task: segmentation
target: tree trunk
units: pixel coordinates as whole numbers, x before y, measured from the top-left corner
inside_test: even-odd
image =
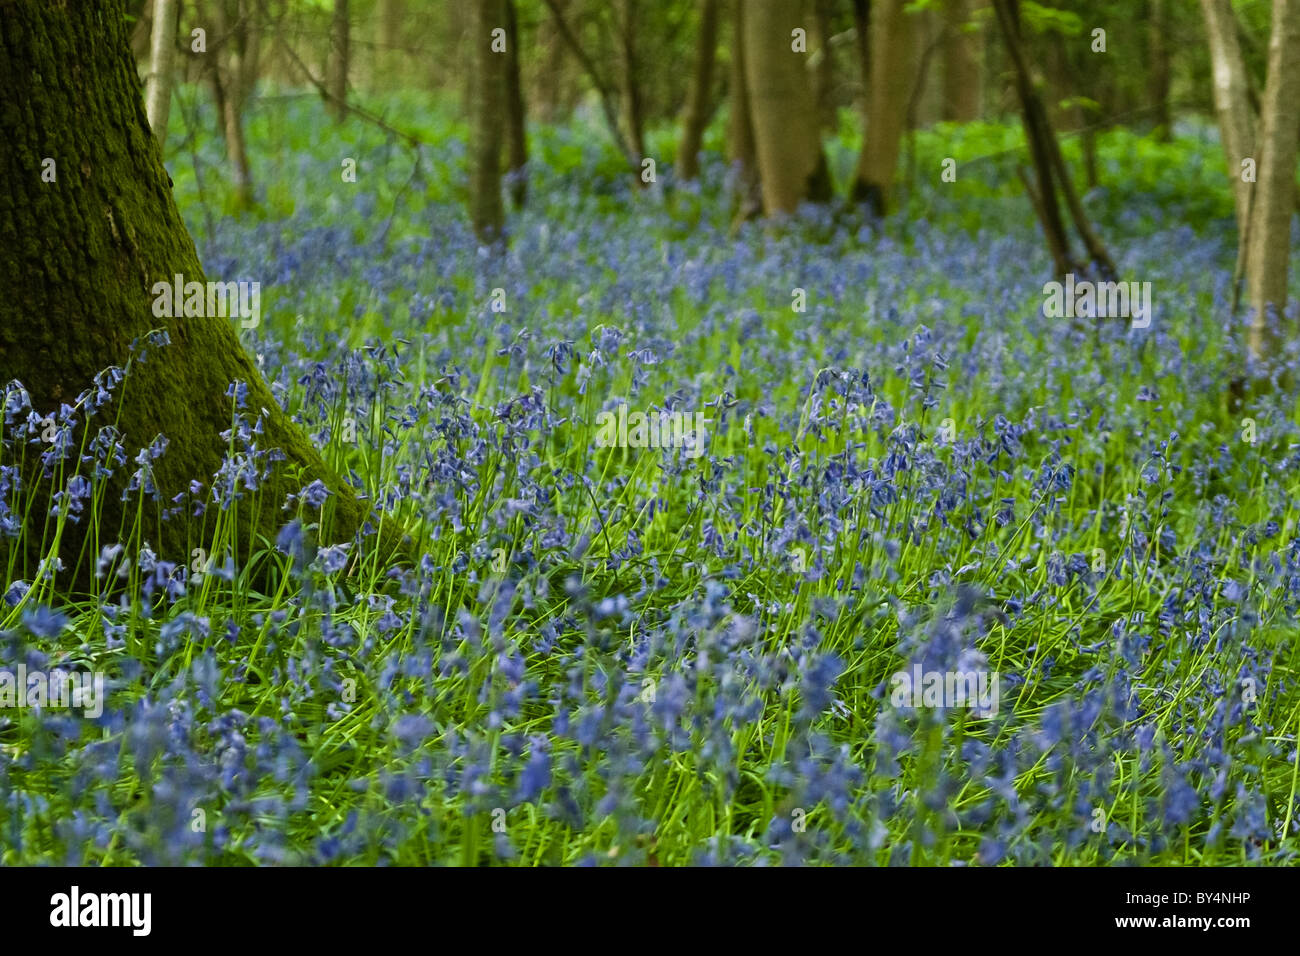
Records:
[[[136,63],[146,60],[150,55],[154,17],[153,0],[126,0],[126,13],[132,24],[130,43]]]
[[[170,106],[176,45],[176,34],[179,0],[154,0],[149,76],[146,82],[146,109],[150,126],[162,147],[165,143]]]
[[[562,36],[553,18],[543,16],[537,26],[538,44],[541,49],[541,65],[533,88],[536,114],[541,121],[551,124],[561,116],[564,97],[565,44]],[[560,0],[559,4],[562,14],[566,0]]]
[[[801,26],[799,4],[783,0],[748,0],[743,23],[746,84],[766,215],[794,212],[802,201],[826,202],[830,197],[829,169],[822,149],[813,95],[807,77],[805,54],[792,51],[792,30]]]
[[[1018,9],[1006,0],[994,0],[996,16],[1014,70],[1017,94],[1021,105],[1024,130],[1036,173],[1037,188],[1032,187],[1027,177],[1022,176],[1026,189],[1043,229],[1058,281],[1074,270],[1073,254],[1060,212],[1054,179],[1054,167],[1042,129],[1047,123],[1045,110],[1038,92],[1031,79],[1028,67],[1020,47]]]
[[[505,0],[474,0],[474,16],[471,28],[471,136],[470,151],[471,173],[471,218],[474,230],[480,241],[487,246],[503,241],[505,216],[502,198],[501,155],[505,112],[507,56],[504,51],[494,52],[493,30],[505,30],[507,16]]]
[[[932,6],[913,15],[916,27],[916,61],[914,86],[905,113],[905,131],[928,128],[943,118],[943,97],[945,91],[941,67],[946,40],[945,35],[946,27],[941,11]]]
[[[850,195],[855,202],[866,203],[875,215],[883,215],[888,209],[910,102],[916,80],[916,27],[913,16],[904,12],[905,0],[877,0],[871,12],[869,104],[864,141]]]
[[[868,116],[870,108],[871,51],[870,0],[852,0],[856,46],[859,64],[860,94],[859,100],[860,112],[864,118]]]
[[[507,42],[506,63],[507,76],[506,95],[508,120],[507,131],[507,179],[513,205],[517,210],[524,207],[527,197],[527,173],[528,151],[526,133],[526,111],[522,88],[520,53],[520,34],[515,0],[505,0]]]
[[[1267,78],[1262,104],[1257,190],[1249,227],[1246,268],[1249,299],[1253,313],[1249,339],[1250,352],[1257,358],[1277,354],[1280,344],[1279,329],[1287,300],[1287,282],[1291,219],[1295,209],[1295,172],[1300,133],[1294,110],[1300,101],[1300,0],[1273,0]]]
[[[195,519],[186,500],[192,480],[209,486],[222,466],[233,412],[227,389],[235,380],[247,383],[246,416],[265,415],[259,447],[282,450],[286,460],[274,465],[259,489],[260,508],[248,501],[223,516],[235,521],[236,562],[277,535],[285,497],[319,478],[331,491],[325,537],[345,540],[361,527],[367,513],[349,486],[327,468],[311,444],[286,416],[241,346],[230,318],[212,315],[171,318],[155,316],[155,282],[207,281],[175,203],[159,145],[150,132],[120,0],[53,5],[45,0],[7,0],[0,21],[1,70],[6,93],[25,108],[0,111],[0,177],[8,197],[0,206],[0,242],[8,252],[0,260],[0,382],[22,381],[39,416],[57,412],[61,404],[74,405],[98,373],[109,366],[128,367],[133,341],[143,344],[152,329],[165,329],[170,345],[148,347],[147,361],[134,360],[111,401],[90,419],[91,436],[114,422],[129,460],[164,434],[169,444],[152,466],[158,500],[135,491],[125,506],[120,499],[133,464],[119,466],[111,480],[94,477],[75,453],[64,462],[63,482],[78,468],[103,492],[92,540],[89,521],[58,523],[45,517],[53,491],[30,450],[23,456],[24,481],[35,502],[25,530],[26,548],[0,556],[9,580],[34,574],[41,553],[58,552],[65,564],[64,584],[89,582],[100,547],[121,542],[130,551],[146,542],[165,560],[188,566],[193,548],[210,548],[216,513]],[[43,182],[41,158],[54,159],[56,181]],[[90,408],[81,405],[74,416],[83,427]],[[176,499],[183,503],[176,514],[163,515]]]
[[[327,84],[330,97],[329,108],[336,122],[342,122],[347,114],[346,104],[350,69],[350,20],[348,0],[334,0],[331,34],[331,53]]]
[[[242,121],[244,101],[253,83],[249,62],[249,30],[242,4],[236,0],[227,5],[227,0],[217,0],[212,6],[213,38],[209,37],[209,53],[203,58],[207,60],[219,127],[225,144],[231,173],[232,207],[237,211],[249,210],[255,203],[254,186]]]
[[[700,20],[694,67],[683,119],[682,134],[678,149],[676,171],[678,178],[684,181],[694,180],[699,174],[699,157],[704,131],[709,119],[720,15],[720,0],[700,0]]]
[[[947,32],[944,39],[944,103],[943,118],[950,121],[967,122],[979,119],[981,114],[983,33],[979,30],[968,29],[972,21],[971,15],[974,4],[969,0],[945,0],[943,10]]]
[[[402,86],[406,81],[406,58],[404,54],[402,29],[406,16],[405,0],[379,0],[377,11],[376,50],[373,59],[372,90],[380,92]]]
[[[1249,102],[1247,77],[1237,35],[1236,23],[1229,0],[1200,0],[1205,21],[1213,75],[1213,96],[1228,174],[1233,184],[1239,241],[1243,242],[1248,230],[1253,184],[1243,180],[1241,163],[1244,159],[1255,158],[1254,111]]]
[[[610,133],[634,174],[638,185],[644,185],[640,177],[642,161],[645,157],[644,146],[628,139],[620,122],[616,99],[616,85],[607,80],[592,57],[586,51],[574,30],[565,19],[563,0],[544,0],[552,15],[552,21],[567,47],[577,61],[599,96],[604,117]],[[631,120],[636,129],[635,136],[640,137],[639,104],[636,115]],[[625,83],[623,89],[625,94],[629,88]],[[625,59],[624,66],[626,74],[627,64]]]
[[[646,158],[644,108],[636,40],[639,27],[639,0],[622,0],[620,5],[622,16],[619,31],[620,36],[622,75],[622,89],[626,119],[629,136],[628,142],[638,164]],[[645,185],[644,181],[638,176],[637,183]]]
[[[735,223],[744,222],[762,213],[762,192],[746,76],[746,55],[744,39],[745,0],[732,0],[731,18],[733,31],[730,85],[730,111],[728,127],[728,159],[737,175]]]
[[[816,58],[814,73],[814,101],[816,105],[819,129],[833,131],[836,127],[836,112],[834,102],[834,57],[831,43],[834,0],[813,0],[813,20],[815,49],[812,55]]]
[[[1171,77],[1169,52],[1167,40],[1169,25],[1165,0],[1150,0],[1148,29],[1149,51],[1148,95],[1151,102],[1156,140],[1168,143],[1172,134],[1172,123],[1169,98]]]

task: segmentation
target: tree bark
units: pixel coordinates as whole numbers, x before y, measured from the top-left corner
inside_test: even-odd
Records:
[[[226,149],[231,172],[232,204],[236,211],[249,210],[255,203],[253,176],[243,126],[243,106],[256,78],[256,36],[250,36],[248,18],[251,14],[239,0],[216,0],[212,5],[212,22],[215,39],[209,36],[209,52],[206,56],[219,127]]]
[[[870,107],[871,65],[871,0],[852,0],[855,36],[859,65],[860,93],[859,102],[861,114],[865,119],[869,114]]]
[[[638,165],[647,157],[644,132],[645,125],[642,86],[637,51],[637,33],[639,29],[639,0],[621,0],[621,22],[619,26],[619,39],[621,50],[622,80],[621,85],[630,146]],[[646,185],[638,175],[636,182],[641,185]]]
[[[737,175],[735,223],[744,222],[762,213],[762,192],[746,76],[746,53],[744,39],[745,0],[732,0],[731,16],[733,32],[730,85],[730,111],[728,127],[728,159]]]
[[[678,149],[676,171],[678,178],[684,181],[694,180],[699,174],[699,157],[704,131],[709,119],[720,17],[720,0],[700,0],[700,19],[694,67],[682,124],[682,134]]]
[[[474,14],[471,30],[471,137],[470,150],[471,172],[471,218],[474,230],[480,241],[486,245],[493,245],[503,241],[505,216],[501,190],[501,158],[505,110],[507,58],[505,52],[493,52],[493,30],[505,30],[507,16],[505,0],[474,0]]]
[[[1254,111],[1249,102],[1248,83],[1230,0],[1200,0],[1205,21],[1213,75],[1213,96],[1228,174],[1233,184],[1239,241],[1247,235],[1253,184],[1242,180],[1242,159],[1255,158]]]
[[[152,466],[159,499],[120,501],[132,464],[119,467],[110,479],[92,478],[104,489],[93,540],[87,522],[58,524],[47,516],[52,487],[41,475],[38,457],[27,453],[21,466],[25,484],[37,503],[29,515],[24,547],[0,555],[8,579],[33,576],[43,551],[61,555],[67,585],[88,582],[100,546],[121,542],[130,550],[147,542],[165,559],[188,566],[192,548],[209,547],[216,512],[195,519],[187,506],[168,516],[175,495],[187,496],[192,479],[209,486],[222,465],[233,412],[227,389],[236,380],[247,384],[246,414],[266,416],[259,447],[281,449],[286,460],[273,465],[258,494],[263,505],[230,512],[240,562],[280,530],[284,498],[318,478],[331,490],[323,536],[345,540],[360,528],[368,513],[349,486],[333,473],[282,410],[240,344],[230,318],[217,316],[167,318],[155,316],[153,286],[160,281],[207,281],[175,203],[159,145],[150,131],[120,0],[92,4],[7,0],[0,21],[0,68],[8,96],[25,107],[0,111],[0,178],[5,191],[0,211],[0,382],[22,381],[39,416],[73,404],[107,366],[128,367],[133,342],[144,342],[152,329],[165,329],[171,344],[148,348],[146,361],[134,360],[111,401],[87,422],[88,408],[75,412],[83,432],[115,423],[129,460],[163,434],[170,443]],[[56,181],[42,181],[43,157],[55,160]],[[75,455],[63,465],[90,477],[90,468]]]
[[[603,114],[612,137],[640,183],[641,162],[645,158],[643,147],[640,151],[624,134],[615,100],[615,90],[612,84],[606,80],[595,62],[582,45],[578,37],[565,18],[563,0],[544,0],[552,15],[553,25],[597,92],[601,103]]]
[[[149,74],[146,83],[146,110],[150,125],[161,147],[165,145],[170,108],[176,45],[176,34],[179,0],[155,0],[153,8],[153,18]]]
[[[554,122],[563,112],[564,96],[565,44],[562,36],[553,18],[543,17],[537,27],[538,45],[540,49],[541,67],[536,77],[533,96],[536,113],[540,120],[547,123]],[[560,0],[558,7],[563,14],[564,0]]]
[[[407,66],[402,29],[406,16],[406,0],[379,0],[377,11],[377,47],[375,51],[372,90],[382,91],[404,83]]]
[[[1156,140],[1168,143],[1172,134],[1172,122],[1169,97],[1171,77],[1169,51],[1167,41],[1169,25],[1165,0],[1150,0],[1148,29],[1149,51],[1148,95],[1151,102]]]
[[[942,72],[943,53],[946,47],[946,24],[941,10],[933,6],[913,14],[916,28],[916,44],[915,79],[905,117],[905,131],[927,128],[942,119],[944,107],[943,99],[945,91]]]
[[[863,146],[860,153],[851,194],[853,201],[867,204],[873,214],[879,216],[888,211],[908,110],[916,81],[916,26],[912,16],[904,12],[905,0],[876,0],[871,9],[869,104]]]
[[[1300,101],[1300,0],[1273,0],[1267,78],[1262,104],[1257,190],[1249,227],[1246,263],[1248,294],[1253,313],[1249,339],[1250,352],[1257,358],[1276,354],[1280,343],[1280,326],[1287,299],[1287,282],[1291,219],[1295,209],[1297,148],[1300,144],[1300,129],[1294,109]]]
[[[834,56],[831,44],[834,0],[813,0],[813,19],[816,63],[814,70],[814,101],[817,109],[819,129],[833,131],[836,127],[836,112],[833,100],[834,90]]]
[[[1117,277],[1113,261],[1101,240],[1092,228],[1076,191],[1039,91],[1040,81],[1033,77],[1022,45],[1016,0],[994,0],[995,10],[1006,48],[1014,68],[1017,92],[1021,102],[1025,133],[1038,175],[1039,189],[1030,195],[1043,227],[1059,278],[1073,268],[1068,240],[1059,213],[1055,191],[1058,186],[1089,256],[1090,264],[1096,268],[1104,280],[1113,282]]]
[[[801,26],[799,4],[783,0],[748,0],[743,21],[743,39],[745,50],[745,74],[765,212],[769,215],[794,212],[802,201],[825,202],[831,197],[829,171],[822,148],[813,96],[808,80],[804,54],[792,51],[792,30]]]
[[[1073,254],[1060,212],[1054,179],[1054,168],[1041,126],[1046,123],[1046,114],[1019,45],[1018,10],[1006,0],[994,0],[994,7],[1006,48],[1013,63],[1017,92],[1021,106],[1024,129],[1037,177],[1037,189],[1032,188],[1027,177],[1021,176],[1042,226],[1058,280],[1074,270]]]
[[[328,85],[331,100],[329,107],[336,122],[342,122],[347,114],[346,104],[350,69],[350,16],[348,0],[334,0],[331,33],[331,49]]]
[[[943,10],[946,26],[943,75],[944,89],[943,119],[951,121],[967,122],[979,119],[981,114],[983,33],[979,30],[968,29],[974,5],[970,0],[945,0]]]
[[[527,172],[528,152],[526,130],[526,111],[522,87],[520,55],[520,34],[515,0],[505,0],[507,41],[506,92],[508,122],[507,127],[507,172],[508,186],[513,205],[517,209],[523,208],[526,202],[528,189]]]

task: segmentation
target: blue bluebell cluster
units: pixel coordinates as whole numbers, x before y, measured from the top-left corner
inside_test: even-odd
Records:
[[[0,615],[0,663],[91,668],[110,675],[104,714],[0,709],[0,863],[944,864],[1295,861],[1296,608],[1300,585],[1294,487],[1300,438],[1292,390],[1265,392],[1246,413],[1229,407],[1230,385],[1245,361],[1229,309],[1232,261],[1221,220],[1193,229],[1155,200],[1112,226],[1121,270],[1154,284],[1151,328],[1045,319],[1040,304],[1050,266],[1028,215],[994,234],[953,228],[938,183],[917,193],[941,214],[877,224],[846,210],[810,210],[795,223],[730,225],[721,162],[706,166],[703,187],[663,182],[643,193],[561,158],[579,146],[554,131],[532,172],[534,205],[512,219],[508,253],[479,249],[451,192],[464,151],[424,166],[403,195],[410,159],[391,149],[357,183],[306,193],[266,218],[212,221],[186,207],[210,275],[262,279],[264,324],[245,335],[278,400],[382,519],[409,529],[420,547],[409,565],[379,566],[362,541],[316,544],[298,506],[320,507],[330,491],[314,480],[289,499],[271,557],[277,587],[257,592],[242,573],[249,552],[213,546],[203,563],[103,539],[98,576],[130,583],[96,603],[64,604],[40,581],[6,581]],[[127,447],[107,423],[83,450],[62,440],[124,381],[112,368],[49,424],[17,385],[6,388],[0,478],[0,535],[24,535],[17,461],[41,453],[66,521],[89,521],[104,475],[127,472],[131,499],[151,500],[150,466],[168,446]],[[261,423],[233,382],[229,460],[172,506],[196,514],[256,500],[275,455],[257,441]],[[707,412],[707,453],[596,447],[594,417],[619,405]],[[939,673],[985,667],[1001,679],[998,713],[892,704],[890,676],[914,665]],[[282,165],[284,182],[322,174],[306,151]]]

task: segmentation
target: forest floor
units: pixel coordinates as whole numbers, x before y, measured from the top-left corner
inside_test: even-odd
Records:
[[[232,217],[211,117],[186,87],[173,111],[168,168],[210,278],[261,282],[261,323],[240,333],[279,398],[339,469],[422,545],[418,567],[387,569],[351,548],[311,549],[290,508],[279,541],[257,543],[270,588],[211,554],[108,556],[107,574],[122,570],[127,597],[67,603],[41,582],[7,582],[0,617],[5,660],[104,672],[103,713],[0,708],[0,863],[520,863],[1226,864],[1296,862],[1300,828],[1296,606],[1300,590],[1296,394],[1276,392],[1233,414],[1226,396],[1241,362],[1240,323],[1228,319],[1234,240],[1231,200],[1214,136],[1196,126],[1163,145],[1120,130],[1104,134],[1089,208],[1125,280],[1152,283],[1150,327],[1045,317],[1050,261],[1014,171],[1019,128],[986,124],[919,132],[905,165],[902,210],[881,225],[836,206],[777,229],[753,223],[731,235],[725,167],[711,159],[698,186],[672,183],[670,129],[650,136],[660,182],[637,190],[597,125],[536,129],[527,209],[511,215],[508,255],[476,249],[464,216],[464,128],[415,99],[393,99],[383,113],[429,146],[420,153],[357,119],[335,128],[315,99],[266,99],[248,117],[258,210]],[[701,450],[624,427],[598,441],[598,415],[620,407],[706,419]],[[848,119],[827,147],[841,186],[855,157]],[[7,425],[1,465],[25,440]],[[955,183],[940,179],[946,157],[957,159]]]

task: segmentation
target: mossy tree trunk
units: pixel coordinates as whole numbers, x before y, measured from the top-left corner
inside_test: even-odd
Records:
[[[126,507],[119,501],[132,463],[110,478],[98,515],[96,540],[87,540],[88,521],[66,525],[58,542],[67,584],[85,583],[100,546],[121,542],[131,548],[147,541],[161,558],[188,565],[192,548],[205,547],[186,517],[163,518],[160,513],[195,480],[209,487],[223,462],[234,407],[226,392],[233,381],[246,382],[249,418],[266,409],[261,448],[279,448],[284,455],[260,490],[261,509],[240,511],[230,541],[243,544],[236,559],[245,559],[260,537],[273,541],[283,522],[283,499],[318,478],[334,493],[325,506],[333,539],[346,539],[362,526],[368,511],[286,416],[241,346],[232,319],[221,317],[155,317],[153,284],[182,275],[185,281],[207,281],[175,202],[159,146],[148,125],[122,2],[53,4],[45,0],[5,0],[0,5],[0,64],[8,104],[0,110],[0,183],[0,385],[16,380],[25,385],[38,416],[72,404],[103,368],[128,366],[133,342],[164,328],[172,344],[148,350],[147,362],[134,362],[112,401],[89,421],[92,432],[115,421],[129,460],[163,434],[170,443],[152,468],[162,504],[149,503],[143,528],[136,521],[137,496]],[[27,452],[22,469],[24,482],[37,499],[24,534],[27,548],[0,556],[6,573],[31,578],[43,544],[50,547],[49,482],[40,478],[38,454]]]

